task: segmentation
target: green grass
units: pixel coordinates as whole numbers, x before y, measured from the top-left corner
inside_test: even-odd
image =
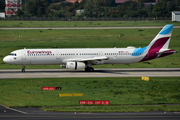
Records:
[[[42,110],[47,111],[64,112],[143,112],[160,111],[164,111],[168,112],[168,111],[170,112],[175,111],[177,111],[175,112],[180,111],[180,105],[173,105],[169,106],[165,105],[138,105],[132,106],[134,105],[131,105],[127,106],[79,106],[73,107],[75,106],[71,107],[45,107],[41,108]]]
[[[148,110],[146,110],[147,106],[139,106],[141,105],[166,104],[171,104],[180,103],[180,77],[176,77],[172,78],[164,77],[160,78],[154,77],[150,78],[149,82],[140,80],[140,76],[139,78],[134,78],[55,78],[33,79],[18,79],[0,80],[0,97],[0,104],[2,104],[11,107],[45,107],[44,110],[51,110],[49,109],[60,111],[70,111],[71,107],[59,107],[62,106],[75,106],[73,110],[78,110],[87,112],[87,110],[92,111],[95,107],[96,111],[103,109],[102,113],[103,112],[108,111],[110,112],[117,111],[120,107],[119,111],[128,111],[132,107],[132,112],[138,110],[146,111],[153,109],[150,105]],[[76,107],[79,106],[84,106],[78,104],[79,100],[110,100],[110,104],[109,109],[107,105],[104,109],[103,106],[89,107],[88,106],[84,107]],[[73,97],[61,97],[57,96],[61,93],[83,93],[85,96]],[[62,90],[48,91],[44,91],[40,88],[45,87],[50,87],[48,86],[55,87],[62,87]],[[157,106],[152,110],[160,110],[165,108],[169,109],[172,107],[176,107],[176,111],[180,109],[175,106],[172,106],[169,108],[169,106]],[[136,106],[128,106],[125,105],[139,105],[134,111]]]
[[[24,47],[29,48],[113,48],[115,45],[117,48],[121,48],[129,46],[139,47],[143,47],[147,46],[160,30],[159,28],[157,29],[106,29],[94,30],[0,30],[0,69],[21,69],[22,66],[10,65],[4,63],[3,58],[11,52],[18,49],[23,49]],[[93,66],[96,68],[180,68],[180,54],[175,54],[173,55],[162,58],[153,60],[147,62],[131,64],[127,65],[105,65]],[[178,28],[174,28],[169,48],[174,49],[179,53],[180,51],[180,40],[179,42],[180,37],[179,33],[180,29]],[[28,66],[25,68],[43,68],[60,68],[60,65],[49,65],[45,66]]]
[[[74,105],[78,105],[77,101],[71,102],[76,99],[97,100],[101,100],[105,99],[111,101],[111,105],[135,104],[152,104],[175,103],[179,103],[180,96],[178,92],[180,92],[179,85],[180,80],[178,77],[173,79],[169,78],[149,78],[152,80],[149,82],[141,81],[140,78],[72,78],[50,79],[30,79],[8,80],[1,80],[1,87],[2,91],[0,92],[1,96],[5,96],[0,100],[5,99],[7,100],[5,102],[11,101],[13,97],[13,102],[7,103],[11,106],[17,105],[16,102],[19,101],[18,104],[22,104],[19,106],[27,106],[29,102],[35,102],[28,105],[33,106],[57,106]],[[71,97],[59,98],[58,95],[60,93],[81,93],[85,93],[83,97]],[[58,86],[62,87],[62,91],[42,91],[40,88],[44,86]],[[25,98],[25,100],[20,100],[21,98]],[[37,98],[40,101],[36,101]]]
[[[169,24],[180,25],[180,23],[179,22],[163,21],[131,21],[2,21],[1,19],[0,23],[0,27],[111,27],[128,26],[164,26],[165,24]]]

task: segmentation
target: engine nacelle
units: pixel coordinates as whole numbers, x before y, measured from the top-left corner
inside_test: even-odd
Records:
[[[85,69],[85,65],[86,67],[85,63],[79,62],[67,62],[66,65],[66,69],[75,70],[81,69]]]

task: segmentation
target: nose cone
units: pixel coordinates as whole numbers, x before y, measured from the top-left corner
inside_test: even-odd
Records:
[[[3,58],[3,61],[6,63],[10,62],[9,61],[8,57],[7,56]]]

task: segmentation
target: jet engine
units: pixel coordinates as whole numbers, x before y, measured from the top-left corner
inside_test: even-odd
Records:
[[[81,69],[85,69],[86,66],[85,63],[81,62],[67,62],[66,65],[66,69],[75,70]]]

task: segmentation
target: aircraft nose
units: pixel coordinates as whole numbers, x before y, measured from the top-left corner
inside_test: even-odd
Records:
[[[3,58],[3,61],[6,63],[8,63],[9,60],[7,56]]]

